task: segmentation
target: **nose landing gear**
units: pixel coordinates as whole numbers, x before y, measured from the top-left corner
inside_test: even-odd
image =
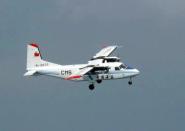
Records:
[[[130,80],[128,82],[129,85],[132,85],[132,79],[130,77]]]
[[[132,85],[132,81],[128,81],[128,84],[131,85]]]

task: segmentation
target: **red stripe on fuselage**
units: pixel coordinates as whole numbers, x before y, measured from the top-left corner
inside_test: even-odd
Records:
[[[35,57],[39,57],[41,55],[37,52],[35,52],[34,55]]]
[[[65,80],[69,80],[81,78],[81,76],[79,75],[75,75],[77,76],[71,76],[67,78],[65,78]]]

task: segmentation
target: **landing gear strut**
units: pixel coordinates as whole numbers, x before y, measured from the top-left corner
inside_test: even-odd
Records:
[[[94,84],[90,84],[89,87],[90,90],[94,90],[95,87]]]

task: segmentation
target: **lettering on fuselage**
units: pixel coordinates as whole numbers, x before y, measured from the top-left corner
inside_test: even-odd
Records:
[[[44,67],[50,65],[47,63],[44,63],[40,64],[36,64],[35,67]]]
[[[109,74],[104,74],[106,75],[97,75],[97,79],[102,79],[100,80],[109,79],[114,79],[114,76]]]
[[[61,70],[61,75],[66,75],[64,76],[68,75],[66,76],[72,75],[72,71],[70,70]]]

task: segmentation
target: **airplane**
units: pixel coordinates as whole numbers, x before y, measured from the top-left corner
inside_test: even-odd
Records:
[[[102,49],[97,53],[85,64],[64,65],[61,65],[49,62],[42,59],[42,57],[41,53],[39,49],[39,45],[35,43],[32,43],[27,45],[27,72],[23,75],[26,76],[37,76],[44,75],[48,76],[57,77],[61,79],[75,81],[88,81],[89,83],[89,89],[91,90],[95,89],[95,83],[102,83],[102,81],[107,80],[121,79],[125,78],[129,78],[128,84],[132,86],[132,78],[140,74],[139,70],[135,68],[132,68],[121,62],[119,58],[115,56],[111,56],[111,55],[118,47],[117,45],[107,46]]]

